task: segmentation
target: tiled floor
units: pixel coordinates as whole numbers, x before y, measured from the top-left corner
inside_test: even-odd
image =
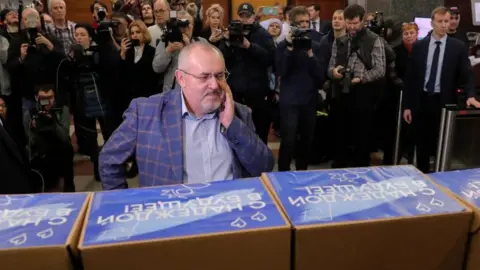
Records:
[[[77,154],[75,157],[75,163],[74,167],[75,175],[75,184],[77,191],[96,191],[101,190],[101,186],[100,182],[95,182],[93,174],[93,165],[86,156],[82,156]],[[273,154],[276,160],[278,156],[280,142],[279,138],[275,136],[272,131],[269,137],[269,141],[268,145],[270,149],[272,149]],[[308,168],[312,170],[319,169],[323,169],[331,167],[330,166],[329,162],[324,164],[311,166]],[[128,179],[129,187],[138,187],[138,178]],[[375,165],[379,165],[381,158],[379,155],[372,155],[372,163]],[[76,139],[74,133],[73,126],[71,126],[72,143],[73,143],[75,150],[76,148]],[[98,138],[99,145],[103,145],[104,142],[100,132]],[[277,166],[276,164],[274,170],[277,170]],[[99,129],[99,126],[96,127]],[[294,166],[291,167],[294,169]]]

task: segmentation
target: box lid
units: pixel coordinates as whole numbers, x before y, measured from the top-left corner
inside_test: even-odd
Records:
[[[11,195],[0,195],[0,249],[7,248],[41,247],[46,246],[65,245],[84,204],[88,197],[88,193],[53,193],[51,194]]]
[[[441,185],[447,188],[458,196],[467,201],[476,207],[480,207],[480,169],[467,169],[469,170],[464,170],[444,172],[429,174],[432,179]]]
[[[355,221],[384,218],[412,216],[424,214],[435,214],[464,211],[464,208],[457,201],[439,190],[433,183],[429,182],[421,172],[411,166],[392,166],[390,167],[376,167],[299,172],[269,173],[267,175],[285,210],[292,223],[298,225]]]
[[[211,233],[228,232],[250,229],[257,229],[278,226],[283,226],[287,224],[273,200],[259,178],[248,180],[239,180],[215,182],[200,184],[190,184],[105,192],[96,193],[92,200],[84,235],[81,245],[86,246],[132,241],[138,241],[165,238],[198,235]]]

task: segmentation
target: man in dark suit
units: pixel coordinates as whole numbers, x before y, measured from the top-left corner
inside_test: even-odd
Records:
[[[439,131],[441,108],[447,104],[457,104],[457,89],[463,86],[467,96],[466,105],[480,108],[480,104],[475,98],[475,90],[473,80],[473,74],[466,47],[459,39],[451,38],[447,34],[450,18],[450,11],[444,7],[438,7],[432,11],[432,24],[433,30],[431,35],[414,43],[411,53],[411,58],[407,68],[407,73],[405,85],[404,119],[408,124],[413,123],[416,131],[415,139],[417,147],[417,167],[425,173],[430,172],[429,159],[435,153]]]
[[[134,99],[124,114],[124,121],[105,144],[100,155],[99,169],[103,188],[107,190],[127,188],[123,164],[135,153],[139,171],[139,186],[153,186],[173,184],[206,182],[258,176],[273,169],[273,155],[266,145],[255,133],[250,108],[234,102],[231,90],[226,82],[228,75],[221,52],[215,47],[206,42],[196,42],[184,47],[180,53],[175,77],[181,87],[147,98]]]
[[[330,31],[332,30],[332,25],[331,21],[326,20],[322,20],[320,17],[321,9],[320,5],[316,4],[311,4],[313,5],[308,6],[308,9],[310,17],[310,29],[320,33],[326,34]]]
[[[30,172],[28,158],[25,150],[20,148],[9,135],[4,127],[5,122],[0,116],[0,194],[14,194],[33,193],[39,191],[29,178],[29,174]]]

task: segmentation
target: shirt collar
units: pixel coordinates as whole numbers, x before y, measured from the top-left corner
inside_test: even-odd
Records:
[[[212,119],[217,116],[217,114],[218,110],[214,112],[207,114],[205,114],[202,118],[198,118],[193,114],[188,111],[183,93],[183,89],[181,92],[182,110],[182,118],[184,118],[188,117],[192,119],[198,120],[205,119]]]
[[[433,33],[430,37],[430,45],[435,44],[436,41],[440,41],[441,42],[441,46],[442,45],[446,44],[446,42],[448,35],[444,35],[440,40],[436,40],[433,35]]]

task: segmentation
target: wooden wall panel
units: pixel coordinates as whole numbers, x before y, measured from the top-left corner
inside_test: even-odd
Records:
[[[471,0],[445,0],[445,6],[455,6],[459,8],[460,13],[461,17],[460,26],[459,26],[461,30],[472,32],[480,32],[480,26],[474,26],[472,22]]]
[[[67,7],[67,19],[78,23],[89,23],[93,22],[93,18],[90,12],[90,6],[93,1],[94,0],[65,0]]]
[[[322,19],[331,20],[333,15],[333,12],[338,9],[344,9],[346,6],[348,2],[345,0],[293,0],[291,1],[292,5],[302,5],[307,6],[313,4],[319,4],[321,8],[321,13],[320,15]]]

